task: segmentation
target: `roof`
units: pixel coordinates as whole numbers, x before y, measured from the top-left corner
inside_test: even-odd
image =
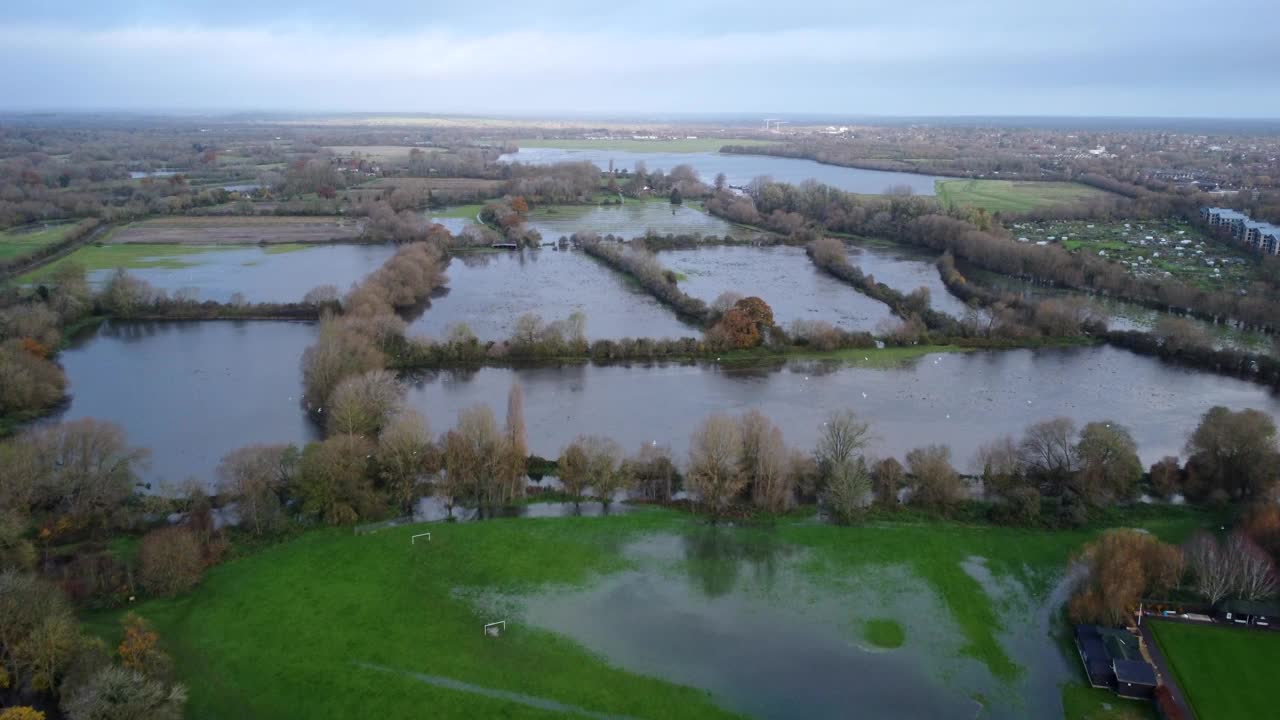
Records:
[[[1244,220],[1249,220],[1248,216],[1241,212],[1236,210],[1225,208],[1209,207],[1206,211],[1211,214],[1216,214],[1224,218]]]
[[[1155,671],[1148,662],[1137,660],[1118,660],[1114,660],[1113,667],[1118,682],[1132,685],[1157,686]]]
[[[1082,626],[1076,627],[1076,640],[1086,672],[1092,685],[1099,686],[1106,686],[1110,684],[1112,674],[1112,670],[1107,650],[1096,626]]]
[[[1267,616],[1280,617],[1280,603],[1259,601],[1250,601],[1237,599],[1225,600],[1219,605],[1219,609],[1224,612],[1257,616]]]

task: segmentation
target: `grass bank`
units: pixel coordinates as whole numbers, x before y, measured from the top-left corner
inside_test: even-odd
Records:
[[[0,261],[26,256],[47,246],[61,241],[71,229],[75,227],[74,221],[36,226],[26,226],[0,231]]]

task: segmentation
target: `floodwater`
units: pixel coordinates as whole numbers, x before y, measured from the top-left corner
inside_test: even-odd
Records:
[[[684,323],[671,311],[627,278],[579,251],[547,249],[510,252],[460,253],[453,258],[446,271],[450,283],[434,297],[425,312],[411,323],[408,334],[444,339],[450,326],[464,322],[480,340],[504,340],[510,338],[520,315],[533,312],[548,322],[564,319],[577,310],[586,314],[586,332],[589,339],[697,337],[701,331]]]
[[[848,575],[817,581],[804,572],[813,560],[812,551],[784,544],[767,531],[701,527],[678,534],[649,535],[622,548],[631,569],[591,580],[585,587],[555,587],[527,596],[481,595],[475,603],[519,622],[564,635],[623,669],[706,690],[720,705],[749,717],[772,718],[1009,718],[1062,716],[1057,685],[1069,677],[1046,628],[1033,625],[1024,644],[1002,643],[1013,662],[1024,668],[1049,667],[1047,687],[1038,672],[1001,679],[980,661],[964,654],[962,636],[939,592],[904,567],[870,562]],[[1036,604],[1016,581],[985,590],[1003,605],[1010,626]],[[895,649],[876,648],[862,637],[862,625],[872,619],[894,621],[905,629],[905,644]]]
[[[804,248],[791,246],[741,246],[733,245],[662,251],[658,257],[663,266],[683,275],[678,284],[685,292],[710,304],[722,293],[729,291],[745,296],[758,295],[773,309],[775,322],[785,327],[794,320],[823,320],[848,330],[874,331],[881,323],[894,321],[888,306],[857,291],[852,287],[820,270],[807,258]]]
[[[682,153],[660,152],[636,152],[605,150],[572,150],[556,148],[521,148],[518,152],[501,155],[500,161],[543,165],[565,162],[591,162],[603,170],[611,168],[633,170],[637,162],[643,162],[649,171],[660,169],[668,172],[677,165],[686,164],[692,166],[703,182],[710,184],[718,173],[724,173],[730,186],[742,187],[761,176],[768,176],[776,181],[797,184],[811,179],[846,191],[865,194],[880,194],[893,187],[909,186],[915,195],[935,195],[935,181],[941,179],[931,175],[850,168],[823,164],[811,160],[755,155],[728,154],[715,152]]]
[[[667,202],[640,202],[629,200],[621,205],[583,206],[555,206],[547,208],[535,208],[529,215],[528,225],[542,234],[543,241],[552,241],[575,233],[594,232],[602,236],[611,234],[626,238],[642,236],[649,230],[662,234],[693,234],[722,236],[732,234],[749,235],[753,233],[735,227],[716,217],[684,205],[674,206]]]
[[[717,412],[736,414],[757,407],[781,427],[793,447],[813,448],[826,413],[849,408],[871,423],[873,453],[901,457],[908,449],[929,443],[948,443],[956,466],[970,471],[976,447],[1005,433],[1020,434],[1029,424],[1064,414],[1082,422],[1107,418],[1130,427],[1145,463],[1180,453],[1200,415],[1214,405],[1258,409],[1280,418],[1280,401],[1263,387],[1240,380],[1179,368],[1108,346],[931,355],[892,369],[856,368],[829,362],[785,362],[771,368],[730,368],[704,364],[634,365],[492,368],[421,372],[406,377],[406,403],[424,413],[437,433],[455,424],[460,409],[487,402],[501,417],[512,382],[522,383],[531,452],[552,458],[579,433],[610,436],[631,453],[644,443],[670,444],[678,463],[686,460],[688,435],[704,417]],[[121,423],[133,445],[151,448],[153,457],[148,480],[212,479],[219,460],[231,450],[253,443],[306,442],[318,436],[300,407],[302,351],[315,339],[316,327],[309,323],[210,321],[206,322],[110,323],[79,339],[59,357],[69,376],[72,399],[60,419],[92,417]]]
[[[935,264],[936,256],[899,246],[855,243],[849,246],[849,262],[860,267],[864,273],[874,276],[875,280],[903,293],[909,293],[920,287],[927,287],[930,292],[930,304],[933,309],[947,313],[957,318],[963,318],[970,309],[961,300],[953,295],[942,281]]]
[[[317,439],[316,429],[301,409],[300,354],[315,339],[316,325],[298,322],[210,321],[206,322],[110,322],[74,342],[58,356],[70,380],[71,403],[55,420],[69,420],[89,417],[116,422],[124,427],[131,445],[151,449],[150,467],[142,474],[148,481],[177,483],[191,477],[210,482],[223,455],[248,444],[299,443]]]
[[[966,277],[1003,292],[1010,292],[1029,299],[1072,297],[1088,300],[1106,315],[1109,329],[1127,331],[1150,331],[1167,313],[1123,300],[1040,284],[963,265],[960,270]],[[1276,352],[1272,336],[1262,332],[1241,329],[1226,323],[1215,323],[1189,316],[1177,316],[1203,330],[1216,348],[1229,348],[1265,354]]]
[[[631,365],[500,368],[424,372],[409,378],[408,402],[427,415],[436,429],[452,426],[460,409],[485,402],[501,414],[512,382],[523,385],[531,451],[549,457],[583,431],[612,437],[630,452],[646,443],[670,444],[678,462],[685,462],[689,435],[704,418],[715,413],[739,414],[755,407],[781,426],[790,445],[812,449],[826,414],[850,408],[872,425],[871,453],[901,457],[910,449],[929,443],[949,444],[956,466],[970,471],[977,447],[1007,433],[1020,436],[1029,424],[1065,415],[1081,423],[1107,419],[1129,427],[1145,464],[1167,455],[1181,455],[1188,434],[1209,407],[1256,408],[1280,419],[1280,400],[1261,385],[1164,364],[1157,360],[1107,346],[934,354],[891,369],[852,367],[833,362],[791,361],[773,367],[737,368],[704,364]]]
[[[320,285],[335,285],[340,294],[378,268],[396,251],[394,245],[326,244],[285,249],[255,246],[224,246],[197,248],[202,252],[169,254],[158,248],[155,256],[143,258],[139,263],[183,263],[184,267],[130,267],[129,273],[172,295],[181,290],[193,290],[198,300],[229,301],[237,292],[250,302],[300,302],[308,291]],[[88,278],[91,284],[100,285],[109,279],[114,270],[104,269],[90,272]]]

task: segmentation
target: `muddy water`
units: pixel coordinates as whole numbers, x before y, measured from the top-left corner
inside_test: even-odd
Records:
[[[577,310],[587,317],[587,335],[590,339],[633,337],[653,338],[699,336],[701,331],[680,321],[674,313],[625,277],[578,251],[547,248],[514,252],[470,253],[455,256],[446,270],[450,283],[433,299],[429,308],[411,324],[409,333],[443,339],[451,325],[464,323],[482,340],[505,340],[511,336],[519,316],[533,312],[547,321],[564,319]]]
[[[562,162],[591,162],[603,170],[610,168],[632,170],[638,162],[643,162],[649,171],[660,169],[667,171],[682,163],[692,166],[704,182],[710,183],[718,173],[724,172],[730,186],[744,186],[757,177],[768,176],[776,181],[797,184],[811,179],[846,191],[867,194],[880,194],[893,187],[910,187],[915,194],[932,196],[935,192],[935,176],[896,172],[857,169],[821,164],[811,160],[752,155],[712,153],[631,152],[604,150],[570,150],[555,148],[522,148],[517,152],[501,156],[500,161],[534,164],[552,164]]]

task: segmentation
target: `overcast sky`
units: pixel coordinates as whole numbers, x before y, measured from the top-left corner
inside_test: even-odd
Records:
[[[0,0],[0,109],[233,110],[540,114],[713,112],[914,115],[1058,115],[1280,117],[1280,0],[1076,0],[1044,3],[1033,0],[726,1],[552,2],[357,0]]]

